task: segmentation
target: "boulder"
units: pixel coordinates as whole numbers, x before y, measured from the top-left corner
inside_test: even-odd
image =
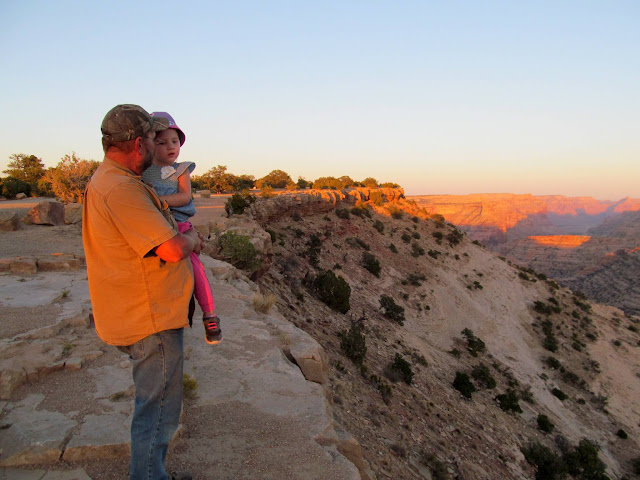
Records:
[[[63,271],[78,270],[83,267],[83,260],[70,254],[62,254],[58,255],[53,255],[49,257],[41,258],[37,260],[37,267],[39,271]]]
[[[0,231],[14,231],[20,229],[20,219],[16,213],[6,212],[0,212]]]
[[[10,267],[11,272],[15,274],[36,274],[37,270],[36,260],[32,258],[19,258],[21,257],[11,260]]]
[[[70,203],[65,205],[64,206],[64,216],[66,224],[73,224],[78,223],[82,221],[82,204],[78,203]]]
[[[27,195],[21,192],[17,194],[16,194],[15,198],[18,200],[24,199],[27,198]]]
[[[56,226],[65,224],[65,209],[63,204],[55,201],[44,201],[39,203],[28,212],[27,216],[33,224],[46,225],[52,225]]]

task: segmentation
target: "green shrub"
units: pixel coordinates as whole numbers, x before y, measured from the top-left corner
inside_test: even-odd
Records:
[[[431,214],[431,219],[433,220],[436,225],[436,227],[441,228],[445,223],[445,218],[441,214]]]
[[[617,436],[622,439],[626,439],[628,438],[628,434],[622,429],[619,429],[616,433]]]
[[[19,193],[23,193],[29,197],[31,193],[31,186],[23,180],[10,176],[4,178],[0,179],[0,194],[8,198],[13,198]]]
[[[372,254],[366,251],[362,255],[362,266],[371,273],[377,277],[380,277],[380,273],[381,269],[379,260]]]
[[[464,236],[462,232],[461,233],[458,229],[454,229],[453,231],[448,234],[446,238],[449,243],[450,246],[454,246],[459,244]]]
[[[407,279],[407,283],[413,286],[421,286],[421,281],[425,281],[426,280],[426,276],[422,274],[412,274],[414,273],[410,274],[409,275]]]
[[[567,400],[565,399],[569,398],[567,394],[566,394],[561,390],[557,388],[553,388],[551,392],[552,394],[562,401]]]
[[[351,289],[348,283],[340,276],[336,276],[332,270],[326,270],[318,275],[313,281],[312,285],[316,295],[319,299],[333,310],[342,313],[348,312],[350,308],[350,297]]]
[[[549,419],[546,415],[540,414],[539,414],[537,418],[537,423],[539,430],[540,430],[546,433],[551,433],[553,430],[555,426],[554,425]]]
[[[610,480],[605,471],[605,465],[599,458],[598,453],[601,447],[587,439],[582,439],[576,447],[571,451],[567,452],[563,455],[563,459],[567,466],[567,472],[577,478],[587,480]]]
[[[335,212],[336,216],[337,216],[342,219],[349,219],[350,217],[349,210],[348,210],[345,208],[341,209],[336,209]]]
[[[318,267],[319,263],[319,257],[321,250],[322,244],[322,240],[315,234],[311,234],[309,239],[305,244],[307,248],[302,253],[302,255],[308,257],[310,262],[312,266]]]
[[[436,231],[432,233],[432,235],[436,240],[437,243],[440,244],[442,243],[442,240],[444,236],[442,232],[440,231]]]
[[[357,365],[362,365],[367,351],[366,340],[364,333],[364,318],[356,320],[352,320],[351,325],[348,331],[342,331],[337,334],[341,341],[341,349],[347,358]]]
[[[412,242],[412,250],[411,254],[413,257],[417,257],[421,256],[425,254],[425,249],[416,242]]]
[[[225,203],[225,211],[228,217],[234,214],[242,214],[246,208],[247,208],[256,201],[255,196],[251,195],[248,191],[233,194]]]
[[[431,250],[431,249],[427,252],[428,254],[428,255],[435,259],[442,253],[436,250]]]
[[[390,363],[387,369],[389,379],[395,382],[396,381],[401,380],[410,385],[412,382],[413,374],[411,365],[397,352],[392,363]]]
[[[404,211],[397,207],[392,205],[387,208],[393,219],[402,219],[404,215]]]
[[[497,386],[497,382],[491,374],[489,368],[484,364],[480,363],[474,367],[471,373],[471,377],[478,383],[482,384],[488,389],[492,389]]]
[[[513,389],[509,388],[505,393],[497,396],[496,399],[498,401],[499,405],[502,410],[507,412],[512,411],[517,413],[521,413],[523,412],[519,404],[519,398],[517,392]]]
[[[545,364],[550,368],[558,370],[561,366],[561,363],[554,357],[550,356],[545,359]]]
[[[366,217],[371,218],[371,213],[369,209],[364,205],[357,205],[351,208],[351,214],[358,216],[362,218]]]
[[[397,247],[392,243],[391,243],[388,248],[393,252],[391,253],[393,253],[397,254],[398,252]]]
[[[405,316],[405,312],[403,307],[396,304],[394,300],[391,296],[387,295],[382,295],[379,300],[380,308],[383,309],[383,315],[390,320],[394,321],[400,325],[404,325]]]
[[[412,238],[416,239],[420,239],[421,237],[420,233],[415,231],[411,233]]]
[[[467,339],[467,349],[472,356],[477,357],[479,353],[483,353],[486,349],[486,345],[482,340],[475,336],[472,330],[466,328],[461,331],[463,336]]]
[[[410,234],[406,233],[403,233],[401,237],[402,241],[405,243],[409,243],[411,241],[411,237]]]
[[[384,233],[384,226],[383,222],[378,219],[376,219],[373,224],[373,226],[380,234]]]
[[[226,260],[237,268],[247,271],[253,271],[260,267],[260,261],[257,257],[257,252],[249,237],[243,235],[239,235],[232,231],[224,232],[220,237],[221,252]]]
[[[525,458],[528,463],[536,467],[536,471],[535,480],[561,480],[566,478],[567,468],[562,458],[553,452],[552,450],[538,442],[533,442],[522,449]]]
[[[472,398],[472,393],[476,391],[475,387],[467,374],[457,371],[455,378],[453,382],[453,387],[461,393],[465,398],[470,399]]]

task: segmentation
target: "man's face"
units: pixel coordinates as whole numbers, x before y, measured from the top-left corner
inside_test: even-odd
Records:
[[[143,154],[142,171],[143,171],[150,167],[152,164],[155,148],[155,143],[156,131],[151,131],[146,133],[146,135],[142,137],[141,145],[143,146]]]

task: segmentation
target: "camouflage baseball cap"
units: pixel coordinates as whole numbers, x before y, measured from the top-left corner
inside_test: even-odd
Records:
[[[161,131],[169,128],[169,123],[167,119],[162,117],[153,117],[140,106],[132,104],[121,104],[111,109],[104,118],[101,127],[103,148],[105,152],[113,143],[127,141],[143,136],[150,131]]]

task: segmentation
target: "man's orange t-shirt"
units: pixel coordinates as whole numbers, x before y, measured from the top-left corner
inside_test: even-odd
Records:
[[[151,251],[177,234],[176,225],[165,202],[160,200],[153,189],[142,182],[139,176],[113,160],[106,157],[93,176],[86,190],[83,207],[83,240],[91,301],[97,334],[105,343],[118,346],[130,345],[149,335],[166,330],[188,326],[188,306],[193,290],[193,274],[189,258],[176,262],[165,262]]]

